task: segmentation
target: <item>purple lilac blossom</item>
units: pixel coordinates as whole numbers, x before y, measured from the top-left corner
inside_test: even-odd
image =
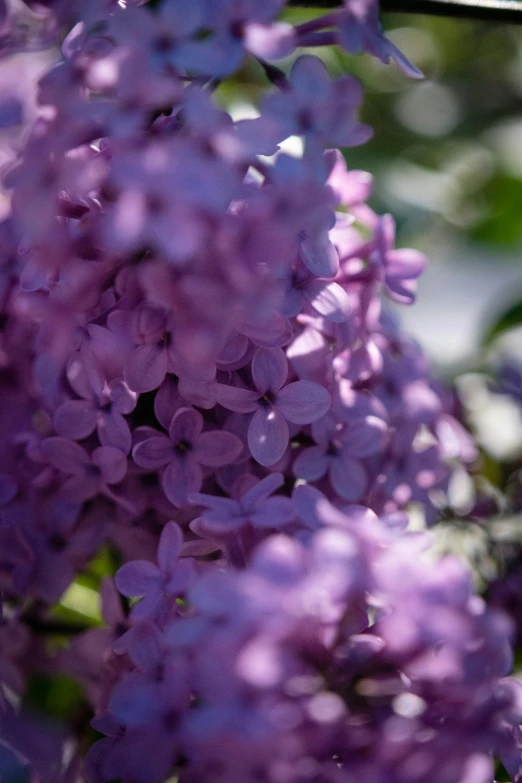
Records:
[[[251,367],[254,390],[216,383],[213,389],[213,394],[219,403],[230,410],[240,413],[254,413],[248,429],[248,445],[253,456],[261,465],[271,466],[280,460],[288,446],[289,436],[288,422],[301,425],[308,424],[321,418],[330,407],[330,395],[326,389],[312,382],[301,380],[285,385],[288,373],[288,364],[283,350],[278,348],[268,349],[259,348],[253,357]]]

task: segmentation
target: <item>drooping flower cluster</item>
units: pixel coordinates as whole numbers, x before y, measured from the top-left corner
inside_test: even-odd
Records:
[[[412,77],[419,74],[381,33],[374,1],[347,0],[344,9],[299,26],[279,20],[283,0],[165,0],[159,3],[53,2],[34,19],[34,34],[18,46],[43,46],[68,26],[60,60],[38,83],[39,116],[5,182],[11,198],[11,212],[0,226],[1,322],[0,590],[3,594],[5,649],[0,650],[0,686],[22,692],[28,627],[45,628],[51,606],[106,541],[124,563],[114,579],[119,592],[134,602],[124,614],[110,580],[103,585],[103,615],[110,629],[89,629],[46,665],[71,672],[82,682],[96,712],[93,727],[106,736],[90,750],[85,772],[91,782],[158,783],[176,773],[181,781],[434,781],[442,783],[490,780],[492,752],[512,753],[518,704],[514,686],[498,683],[509,671],[509,626],[472,596],[467,576],[455,562],[421,565],[416,540],[403,533],[405,508],[413,501],[433,523],[455,461],[472,462],[477,452],[420,351],[383,308],[381,295],[410,305],[427,259],[415,250],[396,249],[394,220],[370,209],[371,176],[348,168],[337,147],[362,145],[372,131],[357,119],[363,91],[348,74],[332,80],[322,60],[300,48],[333,43],[395,61]],[[255,60],[268,83],[257,117],[235,122],[220,104],[219,86],[247,58]],[[11,698],[0,702],[0,751],[13,766],[30,764],[35,780],[57,780],[61,771],[25,750]],[[302,138],[302,155],[295,157],[279,149],[289,135]],[[280,71],[271,61],[289,57],[292,67]],[[65,774],[74,779],[79,745],[72,760]]]

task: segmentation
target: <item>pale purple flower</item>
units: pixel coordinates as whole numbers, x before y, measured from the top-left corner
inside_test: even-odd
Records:
[[[330,505],[325,495],[312,485],[308,484],[300,484],[295,487],[292,496],[297,514],[305,526],[311,530],[315,530],[326,525],[340,526],[349,529],[353,524],[372,525],[377,524],[377,516],[371,509],[355,504],[346,505],[342,507],[342,514],[336,515],[329,513]]]
[[[173,417],[169,427],[169,436],[159,433],[155,436],[142,441],[134,447],[132,454],[136,464],[147,470],[155,471],[163,468],[162,477],[162,486],[167,497],[176,507],[186,503],[187,495],[200,489],[203,481],[202,467],[220,468],[237,458],[244,447],[238,437],[229,432],[215,430],[203,432],[204,419],[200,413],[191,408],[180,408]]]
[[[247,389],[216,383],[213,388],[214,396],[219,403],[230,410],[241,413],[254,413],[248,429],[248,444],[253,457],[262,465],[268,466],[276,463],[283,455],[289,443],[289,431],[287,422],[298,424],[309,424],[321,418],[329,409],[331,402],[330,393],[318,384],[308,381],[297,381],[284,386],[288,373],[288,364],[282,349],[273,349],[258,349],[252,361],[252,376],[255,390]]]
[[[303,135],[314,144],[319,140],[322,146],[354,146],[362,144],[370,138],[372,132],[369,127],[358,122],[356,113],[362,100],[362,89],[360,84],[354,77],[345,75],[332,82],[326,67],[319,58],[309,55],[303,55],[293,64],[289,78],[290,89],[269,95],[265,100],[262,107],[263,113],[274,115],[281,125],[281,140],[291,135]]]
[[[330,188],[324,186],[324,176],[320,176],[302,159],[296,159],[284,154],[278,154],[271,176],[277,190],[273,196],[276,203],[275,221],[279,219],[277,197],[279,197],[281,204],[280,208],[287,224],[295,227],[301,259],[310,272],[318,278],[334,278],[339,270],[339,259],[337,251],[329,236],[329,232],[335,225],[336,219],[335,210],[335,195]]]
[[[295,267],[286,269],[281,279],[285,285],[284,298],[282,305],[282,314],[288,317],[296,317],[307,303],[319,315],[332,322],[343,322],[348,319],[350,311],[350,304],[348,296],[340,285],[333,281],[318,279],[307,270],[302,263],[298,262]]]
[[[116,586],[121,593],[129,597],[140,597],[141,601],[134,606],[131,613],[134,620],[146,618],[157,619],[165,619],[172,607],[175,598],[185,593],[195,577],[194,565],[191,559],[185,558],[180,560],[180,552],[183,541],[183,535],[178,525],[170,521],[164,528],[160,537],[157,555],[157,566],[148,561],[142,560],[133,561],[122,566],[117,573],[115,578]]]
[[[347,207],[353,207],[361,204],[367,200],[370,196],[372,191],[373,179],[372,175],[364,171],[356,170],[348,170],[345,159],[340,150],[329,150],[328,155],[332,157],[334,164],[328,177],[327,183],[334,191],[338,197],[340,203]]]
[[[427,261],[425,255],[414,249],[395,249],[395,223],[391,215],[385,215],[379,220],[374,239],[374,248],[370,256],[370,268],[374,268],[377,279],[383,282],[386,293],[395,301],[405,304],[412,304],[415,298],[417,280],[426,267]]]
[[[379,20],[379,7],[378,0],[345,0],[343,9],[335,13],[336,35],[338,44],[351,53],[359,53],[364,50],[380,59],[384,63],[388,63],[390,59],[394,60],[404,73],[411,78],[423,78],[422,74],[389,39],[384,36]]]

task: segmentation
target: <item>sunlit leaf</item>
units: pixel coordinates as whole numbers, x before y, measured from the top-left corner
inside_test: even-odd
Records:
[[[488,346],[496,339],[505,333],[515,328],[522,326],[522,299],[509,306],[509,307],[499,315],[493,323],[489,326],[484,335],[483,340],[483,345]]]

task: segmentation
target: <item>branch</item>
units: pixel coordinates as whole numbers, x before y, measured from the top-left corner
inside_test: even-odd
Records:
[[[382,12],[393,12],[423,14],[481,20],[500,23],[515,23],[522,24],[522,3],[518,0],[380,0],[380,7]],[[341,5],[340,0],[289,0],[289,5],[300,7],[335,8]]]

